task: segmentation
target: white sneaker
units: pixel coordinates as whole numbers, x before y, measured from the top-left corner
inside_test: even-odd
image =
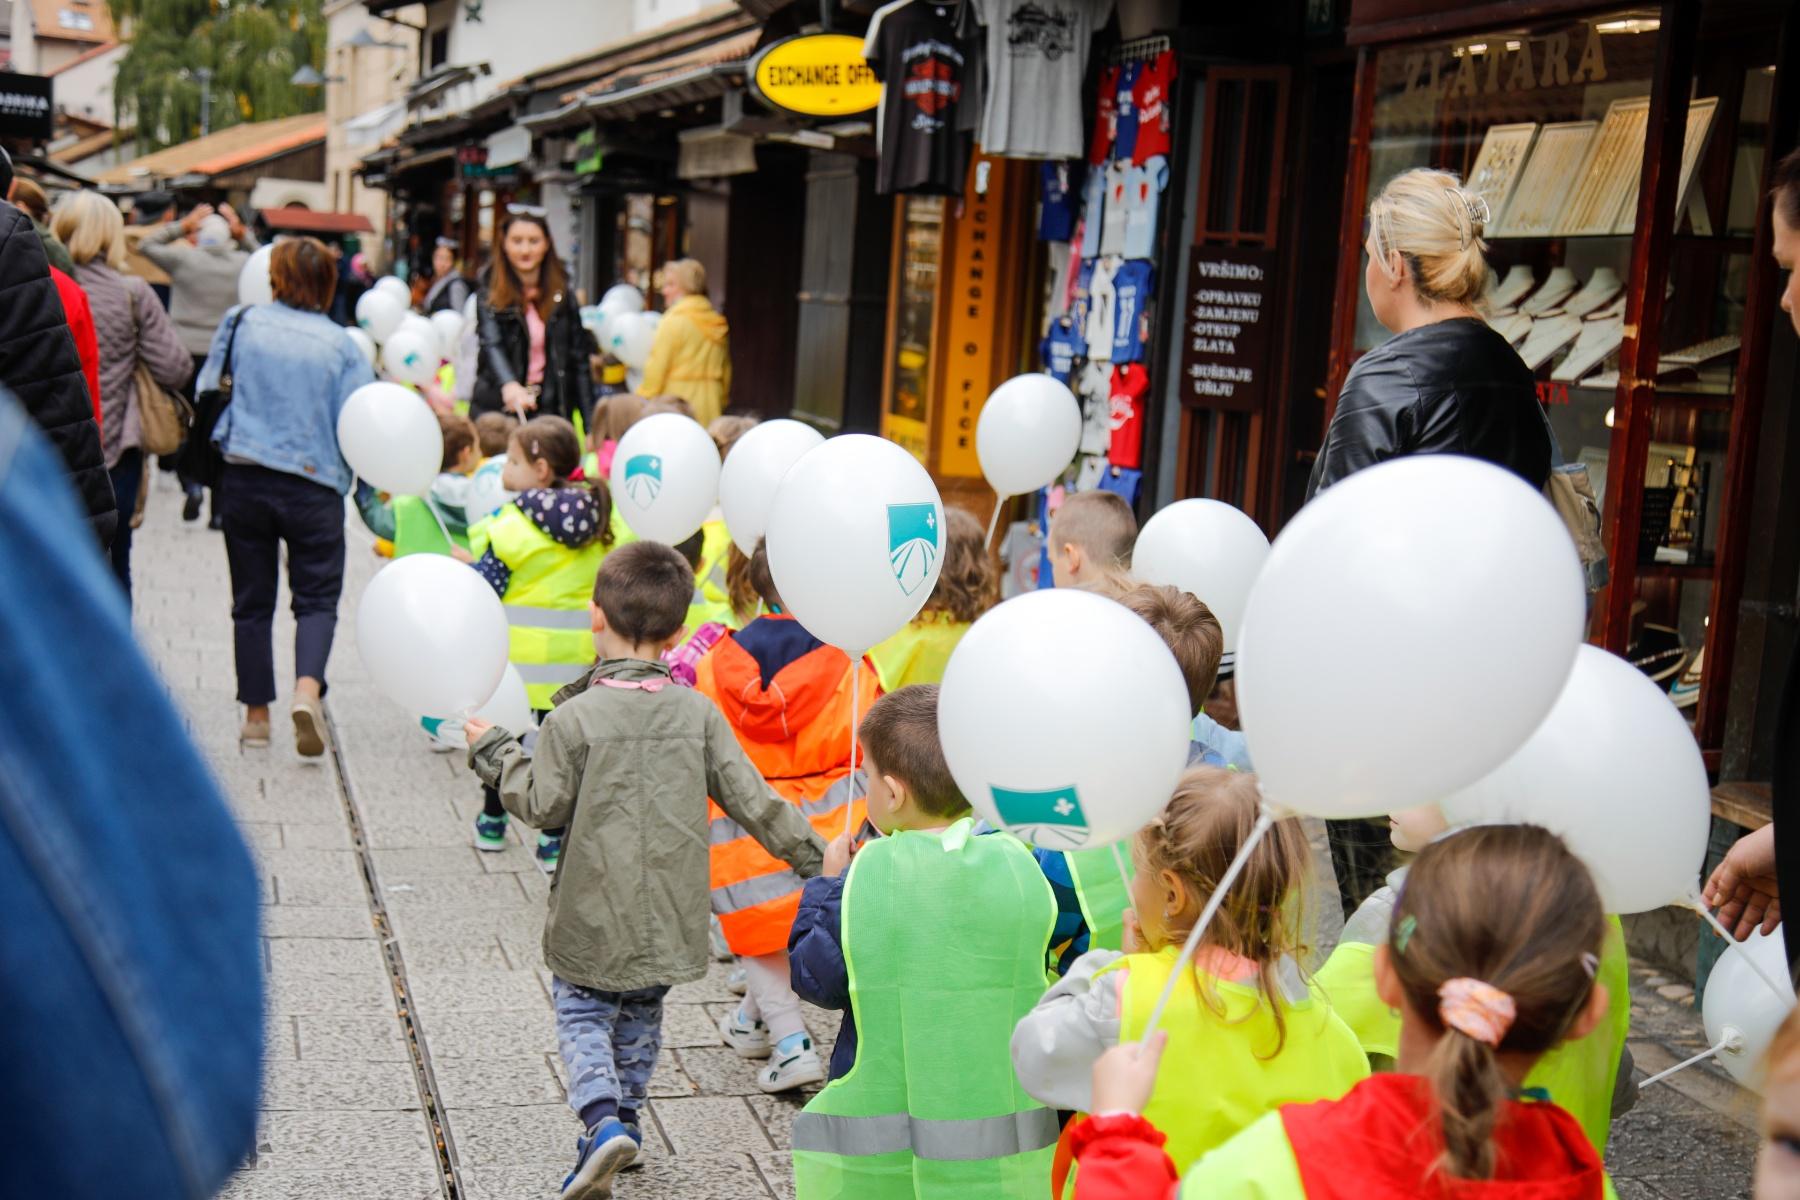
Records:
[[[740,964],[733,967],[728,974],[725,984],[727,990],[741,997],[747,993],[747,969]]]
[[[823,1083],[826,1079],[826,1068],[809,1038],[803,1041],[801,1048],[790,1054],[777,1056],[769,1066],[757,1072],[756,1083],[761,1091],[772,1094],[796,1089],[806,1085]]]
[[[719,1019],[718,1028],[724,1044],[736,1051],[742,1057],[748,1059],[766,1058],[771,1054],[772,1048],[766,1024],[760,1021],[750,1022],[744,1020],[740,1009],[735,1007]]]

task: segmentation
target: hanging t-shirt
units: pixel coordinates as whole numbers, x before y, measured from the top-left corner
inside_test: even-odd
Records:
[[[1144,164],[1128,167],[1126,174],[1125,205],[1126,210],[1125,227],[1121,252],[1128,258],[1149,258],[1154,255],[1161,194],[1168,181],[1167,159],[1157,156]]]
[[[1077,158],[1084,155],[1082,91],[1093,36],[1111,15],[1114,0],[967,0],[987,32],[988,91],[979,140],[985,152],[996,156],[1020,158]]]
[[[873,18],[863,51],[874,73],[884,84],[879,119],[877,189],[879,193],[962,194],[971,140],[957,129],[957,117],[962,99],[966,55],[956,36],[955,6],[928,3],[923,0],[899,0],[880,9]]]
[[[1075,361],[1083,354],[1085,346],[1073,320],[1065,317],[1053,320],[1048,334],[1041,343],[1042,359],[1047,372],[1065,384],[1070,383]]]
[[[1038,235],[1040,240],[1055,242],[1068,242],[1072,237],[1077,219],[1076,182],[1076,168],[1070,162],[1044,162],[1041,169],[1041,211]]]
[[[1089,259],[1097,257],[1100,251],[1103,217],[1107,186],[1106,172],[1097,168],[1091,168],[1086,175],[1083,186],[1083,218],[1085,223],[1080,246],[1080,256]]]
[[[1054,242],[1047,245],[1048,266],[1052,284],[1050,295],[1050,316],[1063,316],[1069,313],[1073,303],[1078,260],[1072,252],[1071,243]]]
[[[1116,306],[1111,359],[1116,365],[1141,361],[1143,348],[1141,316],[1152,295],[1153,263],[1142,260],[1125,260],[1115,273],[1112,280]]]
[[[1145,399],[1149,384],[1148,372],[1140,364],[1130,363],[1114,367],[1110,400],[1111,435],[1108,453],[1109,462],[1116,467],[1140,468],[1142,464],[1141,458]]]
[[[1097,89],[1095,122],[1087,159],[1090,166],[1099,167],[1111,156],[1116,130],[1116,95],[1119,66],[1110,64],[1102,70]]]
[[[1105,363],[1089,361],[1083,368],[1075,384],[1075,389],[1081,398],[1084,418],[1079,447],[1080,454],[1103,455],[1109,449],[1111,434],[1110,411],[1111,371]]]
[[[1113,158],[1129,161],[1133,158],[1139,123],[1135,92],[1142,64],[1134,62],[1121,66],[1116,82],[1115,109],[1115,133],[1113,147]]]
[[[1119,260],[1102,258],[1095,260],[1088,291],[1089,297],[1085,331],[1087,355],[1090,359],[1111,361],[1117,304],[1112,280]]]
[[[1173,51],[1164,51],[1142,65],[1135,86],[1135,105],[1137,122],[1136,137],[1132,152],[1133,161],[1141,164],[1156,156],[1168,156],[1172,145],[1172,112],[1169,101],[1175,68]]]
[[[1128,214],[1128,176],[1132,169],[1129,163],[1116,160],[1105,169],[1105,204],[1099,250],[1101,255],[1120,255],[1124,253],[1125,237]]]
[[[1141,486],[1142,474],[1141,470],[1112,465],[1103,471],[1096,485],[1097,490],[1104,490],[1119,496],[1130,507],[1135,508]]]

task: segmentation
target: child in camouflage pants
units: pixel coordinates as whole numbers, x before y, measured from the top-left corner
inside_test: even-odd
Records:
[[[606,1116],[615,1115],[627,1128],[636,1128],[660,1047],[663,1001],[669,986],[652,987],[622,993],[593,990],[553,977],[552,983],[559,1048],[569,1075],[569,1105],[580,1114],[584,1127],[593,1128]]]

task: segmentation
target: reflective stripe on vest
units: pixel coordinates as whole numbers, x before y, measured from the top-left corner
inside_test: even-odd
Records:
[[[595,661],[589,606],[596,574],[608,548],[597,539],[577,548],[566,547],[548,536],[515,504],[506,504],[495,515],[471,528],[471,551],[478,559],[489,548],[511,571],[503,601],[509,622],[509,656],[525,684],[529,703],[534,710],[549,710],[555,692],[581,675]]]
[[[558,689],[580,678],[587,673],[592,665],[550,664],[526,664],[514,664],[521,680],[529,689],[535,686],[551,686]]]
[[[518,604],[504,604],[504,608],[509,625],[552,629],[590,631],[592,627],[591,615],[587,609],[576,610],[548,608]]]
[[[1023,1112],[963,1120],[924,1120],[902,1113],[867,1117],[837,1116],[803,1111],[794,1118],[791,1148],[847,1156],[863,1156],[909,1151],[920,1158],[938,1161],[967,1161],[991,1159],[1036,1151],[1054,1145],[1060,1132],[1056,1115],[1049,1109],[1034,1109]]]
[[[796,805],[802,814],[810,818],[838,810],[846,803],[866,790],[866,777],[860,769],[853,774],[845,776],[833,784],[820,796]],[[709,825],[709,845],[724,845],[741,838],[751,836],[739,823],[722,812],[711,818]]]
[[[1047,1193],[1057,1128],[1056,1116],[1022,1091],[1011,1065],[1008,1041],[1017,1022],[1041,997],[1047,983],[1043,963],[1057,915],[1051,888],[1028,849],[1009,833],[976,834],[966,817],[942,831],[908,831],[870,842],[853,860],[843,888],[840,929],[858,1048],[851,1070],[826,1085],[795,1118],[793,1137],[796,1194],[802,1200],[1039,1200]]]
[[[714,912],[722,916],[777,899],[799,890],[803,881],[792,870],[784,870],[712,889],[710,894]]]

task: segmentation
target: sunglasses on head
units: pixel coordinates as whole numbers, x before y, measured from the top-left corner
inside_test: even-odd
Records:
[[[547,207],[518,203],[507,204],[508,215],[541,218],[547,217]]]

